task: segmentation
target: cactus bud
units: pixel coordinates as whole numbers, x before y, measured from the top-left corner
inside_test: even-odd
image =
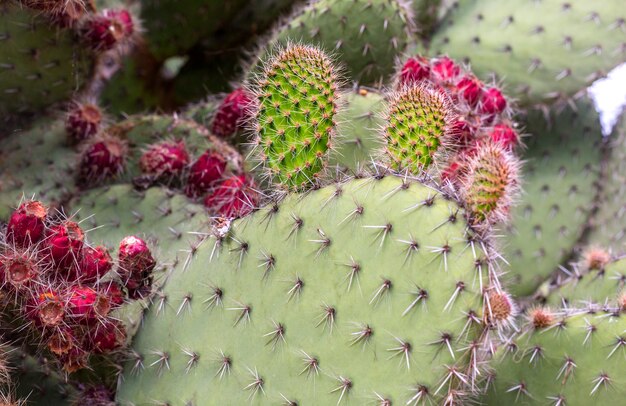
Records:
[[[21,204],[18,209],[13,212],[8,222],[6,234],[7,240],[21,247],[26,247],[39,242],[43,237],[45,229],[45,222],[48,212],[48,208],[39,201],[26,201]]]

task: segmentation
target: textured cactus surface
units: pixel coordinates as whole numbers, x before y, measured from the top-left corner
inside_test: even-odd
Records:
[[[505,243],[505,256],[511,265],[510,273],[505,278],[510,278],[512,294],[529,295],[546,278],[570,257],[576,243],[581,236],[592,211],[599,181],[602,156],[601,146],[602,140],[598,116],[589,101],[580,101],[577,106],[577,112],[567,110],[559,114],[551,113],[547,122],[540,113],[531,113],[527,119],[526,132],[530,134],[526,142],[528,148],[523,157],[526,161],[524,172],[522,199],[513,214],[513,221]]]
[[[430,51],[434,54],[446,54],[456,59],[471,63],[473,70],[484,80],[493,72],[508,84],[511,91],[526,103],[538,103],[560,96],[572,96],[592,81],[604,75],[613,67],[626,60],[624,21],[626,14],[621,0],[609,0],[600,2],[547,0],[517,0],[512,3],[503,3],[497,0],[471,0],[460,2],[441,24],[441,28],[433,36]]]
[[[527,405],[546,404],[587,405],[591,403],[608,404],[619,404],[624,399],[624,333],[626,326],[626,315],[609,312],[583,312],[569,316],[554,315],[552,320],[546,327],[534,328],[530,323],[525,327],[526,331],[516,340],[501,347],[494,360],[494,373],[491,377],[491,385],[482,401],[488,405]]]
[[[469,383],[480,356],[471,349],[483,338],[483,290],[490,291],[490,266],[485,253],[462,217],[459,207],[432,189],[391,176],[381,180],[362,179],[312,192],[305,197],[293,196],[230,225],[230,230],[219,241],[212,236],[199,247],[185,267],[173,273],[161,293],[162,304],[152,306],[132,347],[137,358],[128,363],[117,401],[138,404],[150,401],[180,403],[210,398],[212,402],[263,404],[286,399],[303,404],[362,404],[379,398],[408,404],[427,398],[437,402],[450,395],[455,400],[464,381]]]

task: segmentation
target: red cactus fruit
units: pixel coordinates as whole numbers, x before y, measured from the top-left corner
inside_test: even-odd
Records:
[[[49,209],[39,201],[26,201],[21,204],[18,209],[13,212],[9,220],[6,231],[7,241],[11,242],[21,247],[25,247],[38,242],[42,239],[45,229],[45,220]]]
[[[444,56],[435,60],[432,64],[432,68],[431,69],[434,79],[444,82],[453,82],[460,73],[460,67],[454,63],[454,61],[449,58]]]
[[[183,141],[164,141],[153,145],[148,148],[141,157],[139,163],[141,169],[144,174],[154,177],[173,177],[179,175],[189,162],[189,156]]]
[[[149,273],[154,269],[156,262],[149,248],[144,240],[135,236],[127,236],[120,242],[118,254],[118,258],[120,271],[120,275],[123,280],[131,277],[140,278]]]
[[[54,225],[49,230],[45,242],[50,256],[55,264],[60,267],[67,267],[80,261],[84,240],[84,233],[78,224],[72,221],[66,220],[60,224]]]
[[[117,308],[123,304],[125,300],[125,295],[120,284],[115,281],[108,281],[98,285],[98,290],[109,299],[111,305],[111,309]]]
[[[244,89],[238,88],[229,94],[221,103],[216,112],[211,127],[212,133],[220,137],[230,137],[239,129],[243,127],[245,120],[247,106],[251,103],[252,99]]]
[[[429,77],[430,73],[430,67],[427,59],[420,56],[416,56],[408,59],[402,67],[399,77],[399,84],[402,85],[416,83],[420,81]]]
[[[132,17],[128,11],[123,9],[117,10],[113,9],[102,10],[100,14],[92,16],[84,21],[80,31],[83,39],[92,49],[99,51],[105,51],[111,49],[118,44],[128,40],[132,35],[134,31],[134,23]]]
[[[458,82],[457,87],[458,91],[463,99],[471,106],[475,106],[481,98],[483,93],[483,88],[482,84],[479,80],[474,77],[469,76],[465,76]]]
[[[226,161],[223,156],[208,149],[193,163],[189,171],[185,192],[190,198],[196,198],[203,195],[216,183],[221,180],[226,168]]]
[[[96,184],[110,178],[114,177],[123,171],[127,153],[127,146],[125,142],[117,137],[109,136],[98,137],[88,144],[85,147],[80,160],[79,173],[79,183],[87,185]]]
[[[242,217],[251,212],[257,206],[259,197],[258,193],[254,188],[254,182],[249,178],[243,175],[233,176],[225,180],[214,189],[213,192],[207,195],[204,201],[204,205],[212,212],[218,215],[231,218],[236,217]]]
[[[68,353],[77,343],[72,329],[66,326],[62,326],[56,329],[48,339],[47,342],[48,349],[52,352],[57,355],[63,355]]]
[[[113,265],[111,257],[108,251],[105,247],[99,246],[94,248],[90,247],[85,247],[82,253],[82,257],[78,267],[78,275],[75,275],[84,282],[92,282],[98,279],[111,270]]]
[[[66,314],[65,309],[66,307],[63,298],[58,293],[53,290],[47,290],[34,295],[27,307],[27,313],[30,318],[34,320],[37,324],[49,327],[52,327],[60,325],[64,319]]]
[[[481,111],[486,114],[497,114],[501,113],[505,110],[507,106],[507,102],[500,90],[497,88],[493,87],[486,90],[483,94],[481,106]]]
[[[89,103],[82,104],[80,103],[76,103],[67,115],[65,124],[66,130],[70,143],[76,144],[97,134],[100,128],[102,120],[102,114],[100,110],[96,105]]]
[[[10,256],[0,259],[0,268],[1,278],[4,282],[6,284],[16,289],[29,286],[31,281],[37,277],[39,273],[39,267],[35,261],[24,254],[17,254],[14,256]]]
[[[500,144],[506,148],[511,149],[515,147],[519,142],[519,137],[517,133],[514,129],[509,126],[505,124],[496,124],[493,129],[489,135],[492,141]]]
[[[123,345],[126,339],[126,333],[124,325],[115,320],[106,320],[95,325],[86,333],[84,340],[84,347],[97,353],[106,353],[116,349]]]
[[[75,286],[70,289],[68,296],[68,305],[71,313],[76,319],[88,321],[104,317],[109,313],[111,306],[110,300],[105,296],[100,294],[93,289],[88,287]]]

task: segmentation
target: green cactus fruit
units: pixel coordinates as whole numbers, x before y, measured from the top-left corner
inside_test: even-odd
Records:
[[[362,168],[371,164],[373,157],[378,155],[382,145],[382,140],[380,136],[380,130],[384,125],[384,111],[387,106],[382,95],[370,89],[362,88],[344,95],[345,107],[337,112],[337,133],[336,148],[331,151],[330,158],[330,165],[348,169],[351,173],[356,173]]]
[[[209,36],[225,26],[241,9],[247,2],[243,0],[224,1],[218,0],[142,0],[141,16],[146,32],[146,36],[151,51],[160,61],[176,55],[183,55],[201,40]]]
[[[320,0],[310,4],[295,13],[286,25],[279,28],[266,47],[271,48],[283,45],[290,41],[301,41],[305,43],[319,44],[325,51],[335,53],[338,61],[345,65],[349,76],[365,85],[373,85],[389,79],[394,72],[395,66],[395,58],[405,50],[412,30],[411,9],[402,2],[397,0]]]
[[[537,1],[517,0],[514,7],[498,0],[468,0],[460,3],[441,24],[441,28],[433,36],[430,48],[433,54],[446,54],[453,58],[471,63],[473,71],[483,79],[487,79],[489,74],[494,73],[511,86],[509,94],[517,96],[522,103],[541,103],[559,97],[570,97],[584,88],[592,81],[604,75],[613,67],[626,60],[626,48],[624,44],[624,21],[626,13],[621,0],[609,0],[600,2],[548,0]]]
[[[304,195],[291,194],[281,201],[212,233],[182,270],[172,273],[160,294],[162,305],[153,304],[133,342],[134,358],[128,363],[117,394],[120,404],[209,402],[217,404],[263,404],[290,401],[299,404],[362,404],[376,400],[398,403],[458,401],[478,371],[482,341],[489,337],[485,324],[501,322],[511,316],[511,304],[503,293],[498,295],[497,280],[486,244],[463,219],[458,205],[432,188],[397,177],[385,177],[381,179],[365,178],[319,189]],[[491,306],[483,308],[483,299],[489,297]]]
[[[73,181],[74,175],[74,164],[78,159],[75,150],[67,144],[67,137],[64,119],[53,119],[44,117],[34,123],[30,130],[17,131],[5,138],[0,138],[0,193],[0,219],[7,220],[13,208],[17,207],[21,199],[34,197],[45,200],[51,206],[56,206],[77,191]]]
[[[83,87],[89,79],[94,61],[94,56],[76,37],[73,30],[55,23],[39,10],[29,9],[16,0],[10,0],[0,3],[0,90],[0,114],[31,112],[36,112],[44,109],[55,103],[71,99],[77,89]]]
[[[255,148],[268,177],[280,186],[289,189],[300,189],[315,183],[326,166],[328,152],[331,147],[336,125],[335,122],[339,95],[335,68],[329,58],[317,48],[297,45],[290,45],[268,62],[263,73],[258,79],[254,90],[258,104],[255,114],[256,133]]]
[[[620,255],[626,252],[626,224],[625,220],[626,206],[626,116],[623,116],[612,135],[608,140],[608,150],[604,157],[602,170],[603,174],[600,192],[598,198],[598,209],[591,219],[591,230],[587,238],[589,243],[605,247]]]
[[[511,293],[522,296],[529,295],[553,272],[570,257],[577,242],[581,237],[592,211],[600,175],[600,166],[602,158],[602,138],[598,115],[589,100],[581,99],[576,106],[576,111],[566,110],[560,113],[551,112],[547,121],[541,112],[531,112],[525,122],[527,133],[532,135],[526,141],[527,149],[521,158],[525,160],[523,179],[523,193],[519,203],[512,211],[513,221],[509,227],[504,245],[504,254],[511,266],[507,275]]]
[[[626,387],[622,384],[624,377],[624,357],[626,338],[626,315],[612,309],[608,311],[578,311],[571,315],[549,315],[545,310],[535,311],[521,336],[500,348],[492,363],[495,372],[489,377],[490,386],[481,403],[488,405],[533,405],[540,404],[582,406],[593,404],[621,404],[626,394]]]
[[[450,147],[451,122],[454,115],[447,96],[440,91],[421,86],[414,86],[406,87],[393,95],[389,103],[384,132],[386,143],[385,151],[390,161],[392,168],[399,171],[406,170],[416,175],[432,167],[436,169],[438,164],[446,155]]]

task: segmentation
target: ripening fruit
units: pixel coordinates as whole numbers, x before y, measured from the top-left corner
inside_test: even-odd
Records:
[[[32,200],[24,202],[12,213],[7,226],[6,235],[8,241],[20,247],[27,247],[38,242],[43,238],[45,230],[45,222],[48,212],[48,208],[40,202]]]

